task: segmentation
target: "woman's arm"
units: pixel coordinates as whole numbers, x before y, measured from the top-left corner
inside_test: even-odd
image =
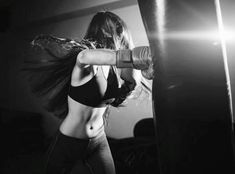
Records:
[[[153,75],[152,76],[153,72],[154,71],[149,71],[150,68],[152,70],[152,58],[150,48],[145,46],[146,47],[136,47],[132,50],[127,49],[123,50],[113,51],[115,50],[105,49],[87,49],[80,52],[77,57],[77,65],[81,66],[82,65],[115,65],[119,68],[129,68],[141,70],[144,72],[146,71],[148,73],[142,73],[143,75],[147,74],[149,75],[145,77],[148,79],[151,79]]]
[[[127,85],[130,90],[130,91],[134,90],[137,84],[139,85],[139,84],[141,80],[141,75],[139,70],[136,70],[132,68],[122,68],[120,74],[121,79],[124,80],[124,84],[122,85]]]
[[[150,47],[144,46],[146,47],[136,47],[132,50],[128,49],[119,50],[115,51],[110,49],[86,49],[82,51],[78,54],[77,59],[78,63],[82,64],[91,65],[115,65],[119,68],[131,68],[143,70],[148,69],[149,62],[151,61],[151,52],[149,48]]]
[[[80,52],[77,57],[77,64],[80,65],[116,65],[116,51],[108,49],[87,49]]]

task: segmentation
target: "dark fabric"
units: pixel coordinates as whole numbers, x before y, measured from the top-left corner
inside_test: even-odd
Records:
[[[145,118],[141,120],[136,123],[134,127],[134,132],[133,130],[134,137],[155,137],[154,121],[153,118]]]
[[[129,138],[114,140],[110,140],[110,145],[115,163],[117,170],[117,174],[157,174],[159,173],[158,168],[158,158],[157,145],[154,137],[139,137],[135,138],[131,137],[133,138]]]
[[[86,83],[82,85],[74,87],[75,86],[70,86],[69,95],[71,98],[80,103],[93,107],[101,107],[111,103],[115,98],[119,96],[118,80],[116,75],[112,67],[111,66],[108,77],[106,80],[103,73],[101,67],[99,67],[98,70],[97,74],[90,80]]]
[[[70,173],[71,170],[76,161],[77,156],[78,157],[82,159],[84,159],[85,153],[86,150],[89,142],[89,140],[85,140],[72,138],[64,135],[59,131],[58,132],[52,142],[48,152],[48,158],[46,162],[46,173],[49,174],[61,174]]]
[[[77,173],[88,174],[99,173],[106,174],[110,174],[114,173],[114,166],[113,161],[106,137],[105,133],[103,132],[96,137],[91,139],[79,139],[67,136],[58,131],[57,135],[55,136],[53,141],[49,149],[48,153],[48,157],[46,163],[46,174],[73,174]]]
[[[43,107],[48,111],[53,113],[56,116],[60,118],[65,118],[68,112],[68,104],[67,99],[69,87],[71,83],[71,75],[74,67],[76,63],[76,59],[79,52],[85,49],[94,49],[95,47],[93,43],[86,40],[83,40],[79,42],[70,39],[64,38],[60,38],[49,35],[38,35],[32,42],[32,49],[30,49],[31,54],[30,59],[24,61],[22,69],[26,78],[28,79],[30,87],[32,91],[35,95],[43,100],[42,103]]]

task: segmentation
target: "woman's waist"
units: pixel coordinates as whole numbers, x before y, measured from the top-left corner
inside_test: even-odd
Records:
[[[60,130],[64,135],[76,138],[83,139],[91,139],[99,137],[99,136],[104,134],[104,126],[102,126],[95,130],[91,130],[88,128],[84,127],[80,127],[75,130],[71,129],[66,129],[66,128],[62,126],[61,125]]]
[[[84,118],[76,118],[80,116],[79,115],[75,116],[68,115],[62,123],[60,127],[61,132],[65,134],[66,135],[78,138],[92,138],[97,136],[100,132],[104,131],[104,124],[103,120],[102,115],[96,115],[92,114],[94,115],[84,117],[86,116],[83,115],[82,117]]]

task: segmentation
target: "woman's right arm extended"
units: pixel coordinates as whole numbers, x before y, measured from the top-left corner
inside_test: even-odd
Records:
[[[128,49],[119,50],[115,51],[110,49],[86,49],[82,51],[78,54],[77,59],[78,63],[82,64],[91,65],[115,65],[119,68],[132,68],[136,69],[143,70],[147,69],[149,64],[152,60],[151,52],[149,47],[145,46],[141,47],[136,47],[132,50]]]
[[[116,65],[118,69],[119,68],[131,68],[135,69],[142,70],[142,72],[146,71],[150,72],[149,69],[150,67],[152,70],[152,58],[150,48],[146,46],[142,47],[136,47],[132,50],[128,49],[122,50],[118,50],[116,51],[108,49],[87,49],[80,52],[77,57],[77,65]],[[147,78],[152,78],[152,75]]]

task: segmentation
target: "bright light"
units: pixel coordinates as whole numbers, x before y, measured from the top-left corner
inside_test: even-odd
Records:
[[[228,41],[227,39],[233,38],[225,27],[223,23],[223,19],[221,9],[220,0],[215,0],[216,12],[217,14],[218,28],[220,36],[222,52],[224,61],[225,74],[226,76],[227,87],[229,98],[230,109],[231,115],[231,119],[234,120],[233,117],[233,111],[232,98],[232,94],[230,80],[230,76],[229,72],[228,61],[227,50],[226,45]]]
[[[235,39],[235,32],[231,31],[233,30],[226,29],[224,26],[224,30],[220,33],[222,38],[227,42],[232,42],[233,41],[234,43]]]
[[[164,36],[164,39],[169,40],[207,40],[215,42],[220,42],[221,40],[221,36],[227,42],[235,42],[235,32],[231,31],[233,30],[224,29],[224,31],[223,32],[219,32],[218,30],[197,31],[184,31],[170,32],[166,32]]]
[[[166,50],[165,49],[164,39],[165,29],[165,25],[166,21],[165,20],[166,16],[165,15],[166,11],[165,7],[166,9],[166,3],[165,5],[166,1],[164,0],[158,0],[157,2],[156,0],[157,12],[157,17],[156,15],[158,30],[158,38],[160,43],[159,45],[161,49],[160,49],[162,54],[165,54]]]

